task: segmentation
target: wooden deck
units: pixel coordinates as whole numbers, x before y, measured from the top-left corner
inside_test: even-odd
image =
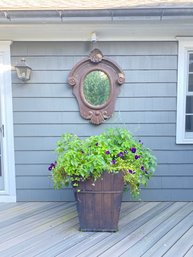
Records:
[[[38,256],[51,257],[57,256],[74,257],[95,257],[93,256],[112,257],[137,257],[139,256],[148,257],[152,256],[157,257],[165,256],[166,257],[193,257],[193,202],[138,202],[122,203],[121,215],[119,225],[119,231],[115,233],[99,232],[79,232],[78,222],[75,203],[53,202],[28,202],[26,203],[0,203],[0,257],[9,257],[13,256],[22,257]]]

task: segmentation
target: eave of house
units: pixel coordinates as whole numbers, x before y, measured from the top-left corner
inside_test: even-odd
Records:
[[[118,41],[141,40],[176,40],[177,36],[193,37],[193,8],[146,8],[144,9],[89,10],[67,10],[63,11],[49,10],[36,10],[27,11],[23,10],[17,11],[1,11],[0,16],[0,40],[23,41],[90,41],[91,32],[96,32],[98,41]]]

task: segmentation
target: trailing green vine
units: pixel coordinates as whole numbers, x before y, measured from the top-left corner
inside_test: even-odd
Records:
[[[135,139],[128,130],[121,128],[116,128],[114,129],[110,129],[105,132],[95,136],[91,136],[85,139],[81,139],[73,134],[67,133],[61,136],[60,140],[58,141],[56,150],[57,154],[57,158],[56,162],[51,164],[48,169],[52,171],[52,176],[55,188],[59,188],[71,184],[78,189],[79,181],[84,181],[91,177],[95,180],[101,177],[102,174],[106,171],[110,173],[117,173],[122,172],[125,184],[129,185],[132,196],[137,198],[140,194],[140,185],[146,186],[154,171],[156,166],[156,159],[148,148],[144,147],[142,142]]]

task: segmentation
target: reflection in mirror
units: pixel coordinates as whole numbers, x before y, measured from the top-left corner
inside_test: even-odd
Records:
[[[102,105],[107,102],[110,96],[110,90],[111,90],[109,78],[108,78],[107,74],[102,71],[97,71],[99,70],[90,72],[85,76],[83,84],[83,93],[85,98],[88,103],[94,106],[98,106]]]

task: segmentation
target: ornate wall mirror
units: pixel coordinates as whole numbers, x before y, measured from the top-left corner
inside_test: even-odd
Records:
[[[105,58],[102,53],[99,49],[94,49],[87,58],[85,58],[74,66],[70,73],[68,77],[68,82],[73,88],[73,93],[76,97],[79,105],[80,111],[81,116],[86,119],[90,120],[91,123],[96,124],[100,124],[105,120],[111,117],[113,113],[115,105],[115,101],[120,91],[120,86],[124,83],[125,79],[123,71],[120,69],[116,63],[108,58]]]

